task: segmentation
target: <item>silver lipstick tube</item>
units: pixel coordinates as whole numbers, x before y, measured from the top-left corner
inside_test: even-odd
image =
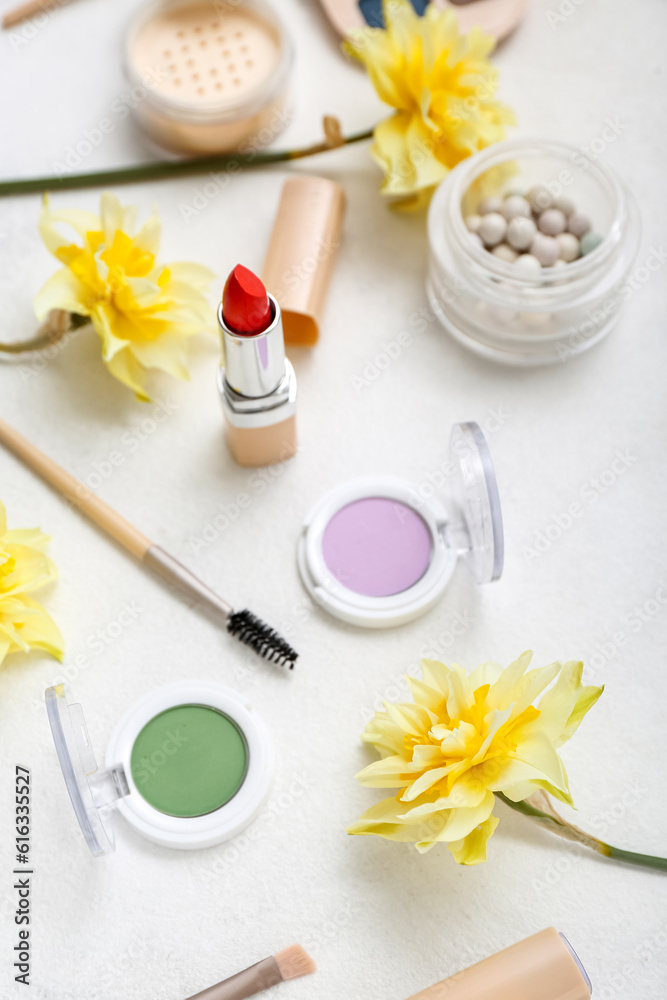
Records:
[[[241,335],[232,330],[225,322],[221,304],[218,309],[218,320],[223,340],[225,360],[218,373],[218,386],[225,415],[236,427],[259,427],[281,422],[294,414],[296,407],[296,377],[291,363],[286,359],[280,307],[276,299],[269,294],[273,319],[266,330],[257,334]]]

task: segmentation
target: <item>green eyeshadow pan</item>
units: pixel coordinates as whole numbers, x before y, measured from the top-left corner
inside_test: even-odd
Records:
[[[167,815],[186,818],[201,816],[219,809],[233,797],[242,785],[248,769],[248,752],[245,738],[236,723],[221,711],[204,705],[186,704],[170,708],[153,717],[140,731],[132,747],[130,766],[132,777],[140,794],[154,808]]]

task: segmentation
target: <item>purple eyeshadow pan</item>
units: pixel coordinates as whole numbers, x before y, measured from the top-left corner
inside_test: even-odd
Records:
[[[387,597],[404,591],[415,584],[425,573],[430,563],[432,548],[430,531],[422,518],[413,508],[390,498],[372,497],[355,501],[344,506],[331,518],[324,531],[322,539],[323,558],[328,570],[338,582],[353,592],[370,597]]]

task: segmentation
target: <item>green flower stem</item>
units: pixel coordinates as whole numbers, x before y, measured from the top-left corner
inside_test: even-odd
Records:
[[[341,136],[339,142],[324,141],[301,149],[211,156],[178,161],[158,161],[125,168],[87,173],[0,181],[0,197],[11,195],[85,188],[181,177],[218,170],[253,167],[292,160],[314,155],[372,138],[373,128],[346,137]]]
[[[604,856],[611,859],[639,866],[663,871],[667,871],[667,859],[659,857],[646,855],[617,848],[581,831],[561,818],[556,814],[550,814],[536,808],[526,801],[513,802],[501,792],[495,792],[496,797],[509,807],[525,815],[546,826],[559,835],[584,845]]]

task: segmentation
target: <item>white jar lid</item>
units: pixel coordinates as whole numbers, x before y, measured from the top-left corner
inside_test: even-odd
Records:
[[[451,577],[459,556],[464,556],[474,580],[480,584],[499,579],[503,566],[503,527],[496,476],[485,437],[476,422],[455,424],[451,432],[448,469],[451,487],[445,503],[435,496],[431,484],[428,491],[393,477],[365,477],[341,485],[324,495],[306,517],[298,547],[298,565],[304,586],[316,603],[340,620],[375,629],[403,624],[424,614],[439,601]],[[377,568],[367,564],[375,559]]]
[[[268,796],[274,769],[274,756],[268,731],[253,709],[240,695],[218,684],[200,681],[183,681],[157,688],[131,706],[113,732],[106,756],[106,770],[98,770],[81,705],[72,702],[65,684],[48,688],[45,693],[48,718],[66,786],[78,821],[87,844],[93,855],[109,854],[115,850],[112,817],[116,807],[136,830],[155,843],[174,848],[189,849],[212,846],[236,835],[255,818]],[[159,713],[180,705],[198,705],[215,709],[228,717],[238,728],[244,739],[247,755],[246,773],[238,790],[223,806],[205,815],[183,818],[161,812],[144,799],[134,783],[130,763],[134,742],[145,725]]]

